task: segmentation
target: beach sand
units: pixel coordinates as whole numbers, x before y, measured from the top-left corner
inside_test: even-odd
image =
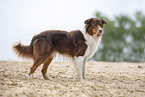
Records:
[[[82,81],[78,81],[78,80],[75,68],[76,67],[72,64],[60,63],[51,63],[48,69],[48,73],[47,73],[50,79],[51,80],[44,80],[42,76],[41,71],[42,66],[38,67],[38,68],[34,74],[34,75],[33,79],[28,76],[29,70],[32,64],[32,62],[22,62],[0,61],[0,97],[145,97],[145,63],[141,63],[111,62],[97,62],[93,61],[87,62],[86,73],[86,80]]]

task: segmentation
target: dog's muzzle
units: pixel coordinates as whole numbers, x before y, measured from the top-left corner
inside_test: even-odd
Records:
[[[101,29],[102,30],[98,30],[97,36],[101,36],[103,34],[103,30]]]

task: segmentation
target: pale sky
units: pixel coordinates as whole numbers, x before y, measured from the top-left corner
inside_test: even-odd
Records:
[[[122,13],[122,14],[126,14],[131,15],[137,10],[142,11],[145,15],[145,0],[0,0],[0,60],[20,60],[15,54],[12,50],[12,44],[17,40],[21,40],[22,44],[28,45],[34,35],[40,33],[41,31],[48,30],[65,30],[70,31],[72,30],[83,29],[85,20],[91,17],[94,17],[96,11],[99,11],[107,16],[112,19],[113,19],[113,17],[118,15]]]

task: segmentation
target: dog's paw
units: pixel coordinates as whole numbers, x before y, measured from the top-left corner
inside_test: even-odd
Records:
[[[80,79],[80,82],[86,82],[86,80],[84,79]]]
[[[29,78],[32,79],[34,79],[34,74],[29,74]]]
[[[43,74],[43,78],[46,80],[49,80],[49,78],[46,74],[44,76]]]

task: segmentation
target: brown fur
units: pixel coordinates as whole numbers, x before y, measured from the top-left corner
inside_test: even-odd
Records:
[[[50,31],[45,31],[33,37],[31,42],[29,46],[25,46],[21,44],[19,44],[13,47],[13,48],[20,57],[29,58],[33,58],[34,62],[33,66],[31,67],[30,72],[29,74],[33,74],[37,68],[37,67],[43,63],[42,73],[44,78],[47,79],[48,79],[45,75],[45,74],[47,71],[48,66],[51,62],[56,52],[60,53],[61,54],[66,54],[70,56],[71,57],[78,56],[82,56],[84,55],[87,48],[87,46],[85,42],[86,41],[83,35],[80,30],[72,31],[69,33],[65,31],[53,30],[48,30]]]
[[[18,54],[19,57],[30,58],[34,57],[33,56],[33,51],[31,46],[25,46],[20,43],[12,48],[15,50],[16,54]]]

